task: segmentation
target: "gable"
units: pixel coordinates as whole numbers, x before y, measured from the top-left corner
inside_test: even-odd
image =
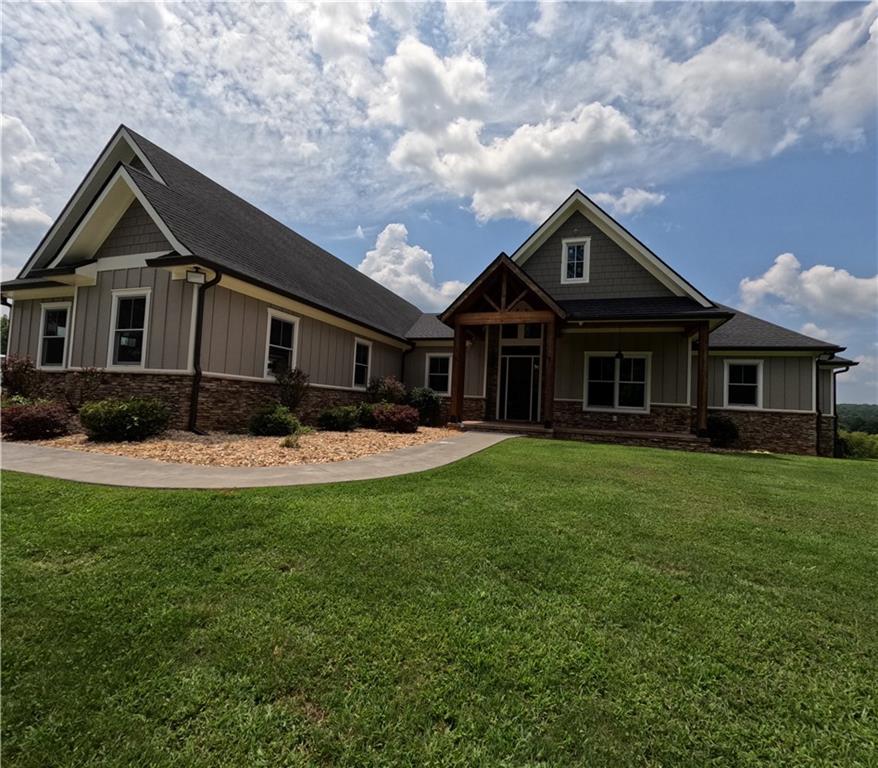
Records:
[[[554,298],[560,300],[665,297],[674,295],[668,287],[660,282],[618,244],[612,240],[580,211],[574,210],[530,256],[520,267]],[[590,250],[589,279],[587,283],[563,284],[561,278],[563,255],[563,243],[565,239],[590,237]]]
[[[617,221],[577,189],[556,210],[515,252],[512,257],[515,263],[523,267],[528,261],[575,213],[579,213],[587,222],[640,266],[673,296],[688,297],[703,307],[711,308],[715,305]],[[558,250],[558,287],[562,285],[561,277],[560,244]],[[607,296],[620,298],[637,297],[636,293],[626,293],[621,296]],[[645,290],[642,279],[632,290]],[[572,294],[573,298],[586,298],[585,294],[579,292]],[[546,278],[555,283],[547,273]],[[580,287],[588,283],[580,282]]]
[[[171,251],[172,247],[152,218],[136,198],[127,209],[113,229],[95,253],[95,258],[100,258]]]

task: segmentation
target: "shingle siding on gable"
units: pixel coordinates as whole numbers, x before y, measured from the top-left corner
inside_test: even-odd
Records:
[[[124,213],[115,227],[96,253],[96,258],[162,252],[173,250],[160,230],[140,203],[136,199]]]
[[[570,216],[521,267],[555,299],[600,299],[669,296],[674,295],[653,277],[630,256],[581,213],[576,212]],[[566,238],[591,236],[589,283],[566,285],[561,283],[562,241]]]

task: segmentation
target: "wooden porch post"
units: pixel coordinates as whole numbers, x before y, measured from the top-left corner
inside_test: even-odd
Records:
[[[555,379],[556,323],[554,318],[544,325],[543,356],[543,368],[542,419],[545,427],[551,428],[553,423]]]
[[[702,322],[698,328],[697,375],[696,400],[696,431],[698,435],[705,436],[707,432],[708,400],[708,344],[709,328],[707,322]]]
[[[463,421],[463,406],[464,384],[466,350],[465,341],[465,328],[459,323],[455,321],[454,330],[454,337],[452,363],[452,380],[451,384],[450,421],[459,423]]]

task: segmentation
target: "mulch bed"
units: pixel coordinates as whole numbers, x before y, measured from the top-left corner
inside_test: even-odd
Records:
[[[281,437],[257,437],[241,434],[218,433],[202,436],[183,431],[170,431],[160,436],[137,443],[92,443],[82,434],[74,434],[48,440],[31,441],[31,444],[149,459],[172,463],[182,463],[207,466],[238,467],[278,466],[343,461],[450,438],[460,434],[455,429],[420,427],[415,434],[398,434],[362,429],[351,432],[336,432],[316,431],[300,436],[298,446],[294,448],[281,447]]]

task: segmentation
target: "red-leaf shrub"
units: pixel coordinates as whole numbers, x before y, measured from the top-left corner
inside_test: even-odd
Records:
[[[28,398],[36,397],[39,393],[42,386],[42,372],[35,365],[31,358],[12,355],[7,355],[0,363],[0,377],[2,381],[3,394],[5,397],[18,396]]]
[[[383,378],[373,378],[369,383],[367,389],[367,398],[372,402],[376,403],[383,402],[397,404],[404,403],[406,398],[406,389],[403,383],[391,375]]]
[[[48,401],[38,401],[33,403],[9,404],[4,407],[0,416],[0,430],[5,438],[11,440],[28,440],[45,439],[67,434],[69,430],[68,414],[65,408],[59,403]]]
[[[374,407],[373,413],[377,429],[387,432],[412,433],[417,432],[419,421],[419,412],[411,406],[380,403]]]

